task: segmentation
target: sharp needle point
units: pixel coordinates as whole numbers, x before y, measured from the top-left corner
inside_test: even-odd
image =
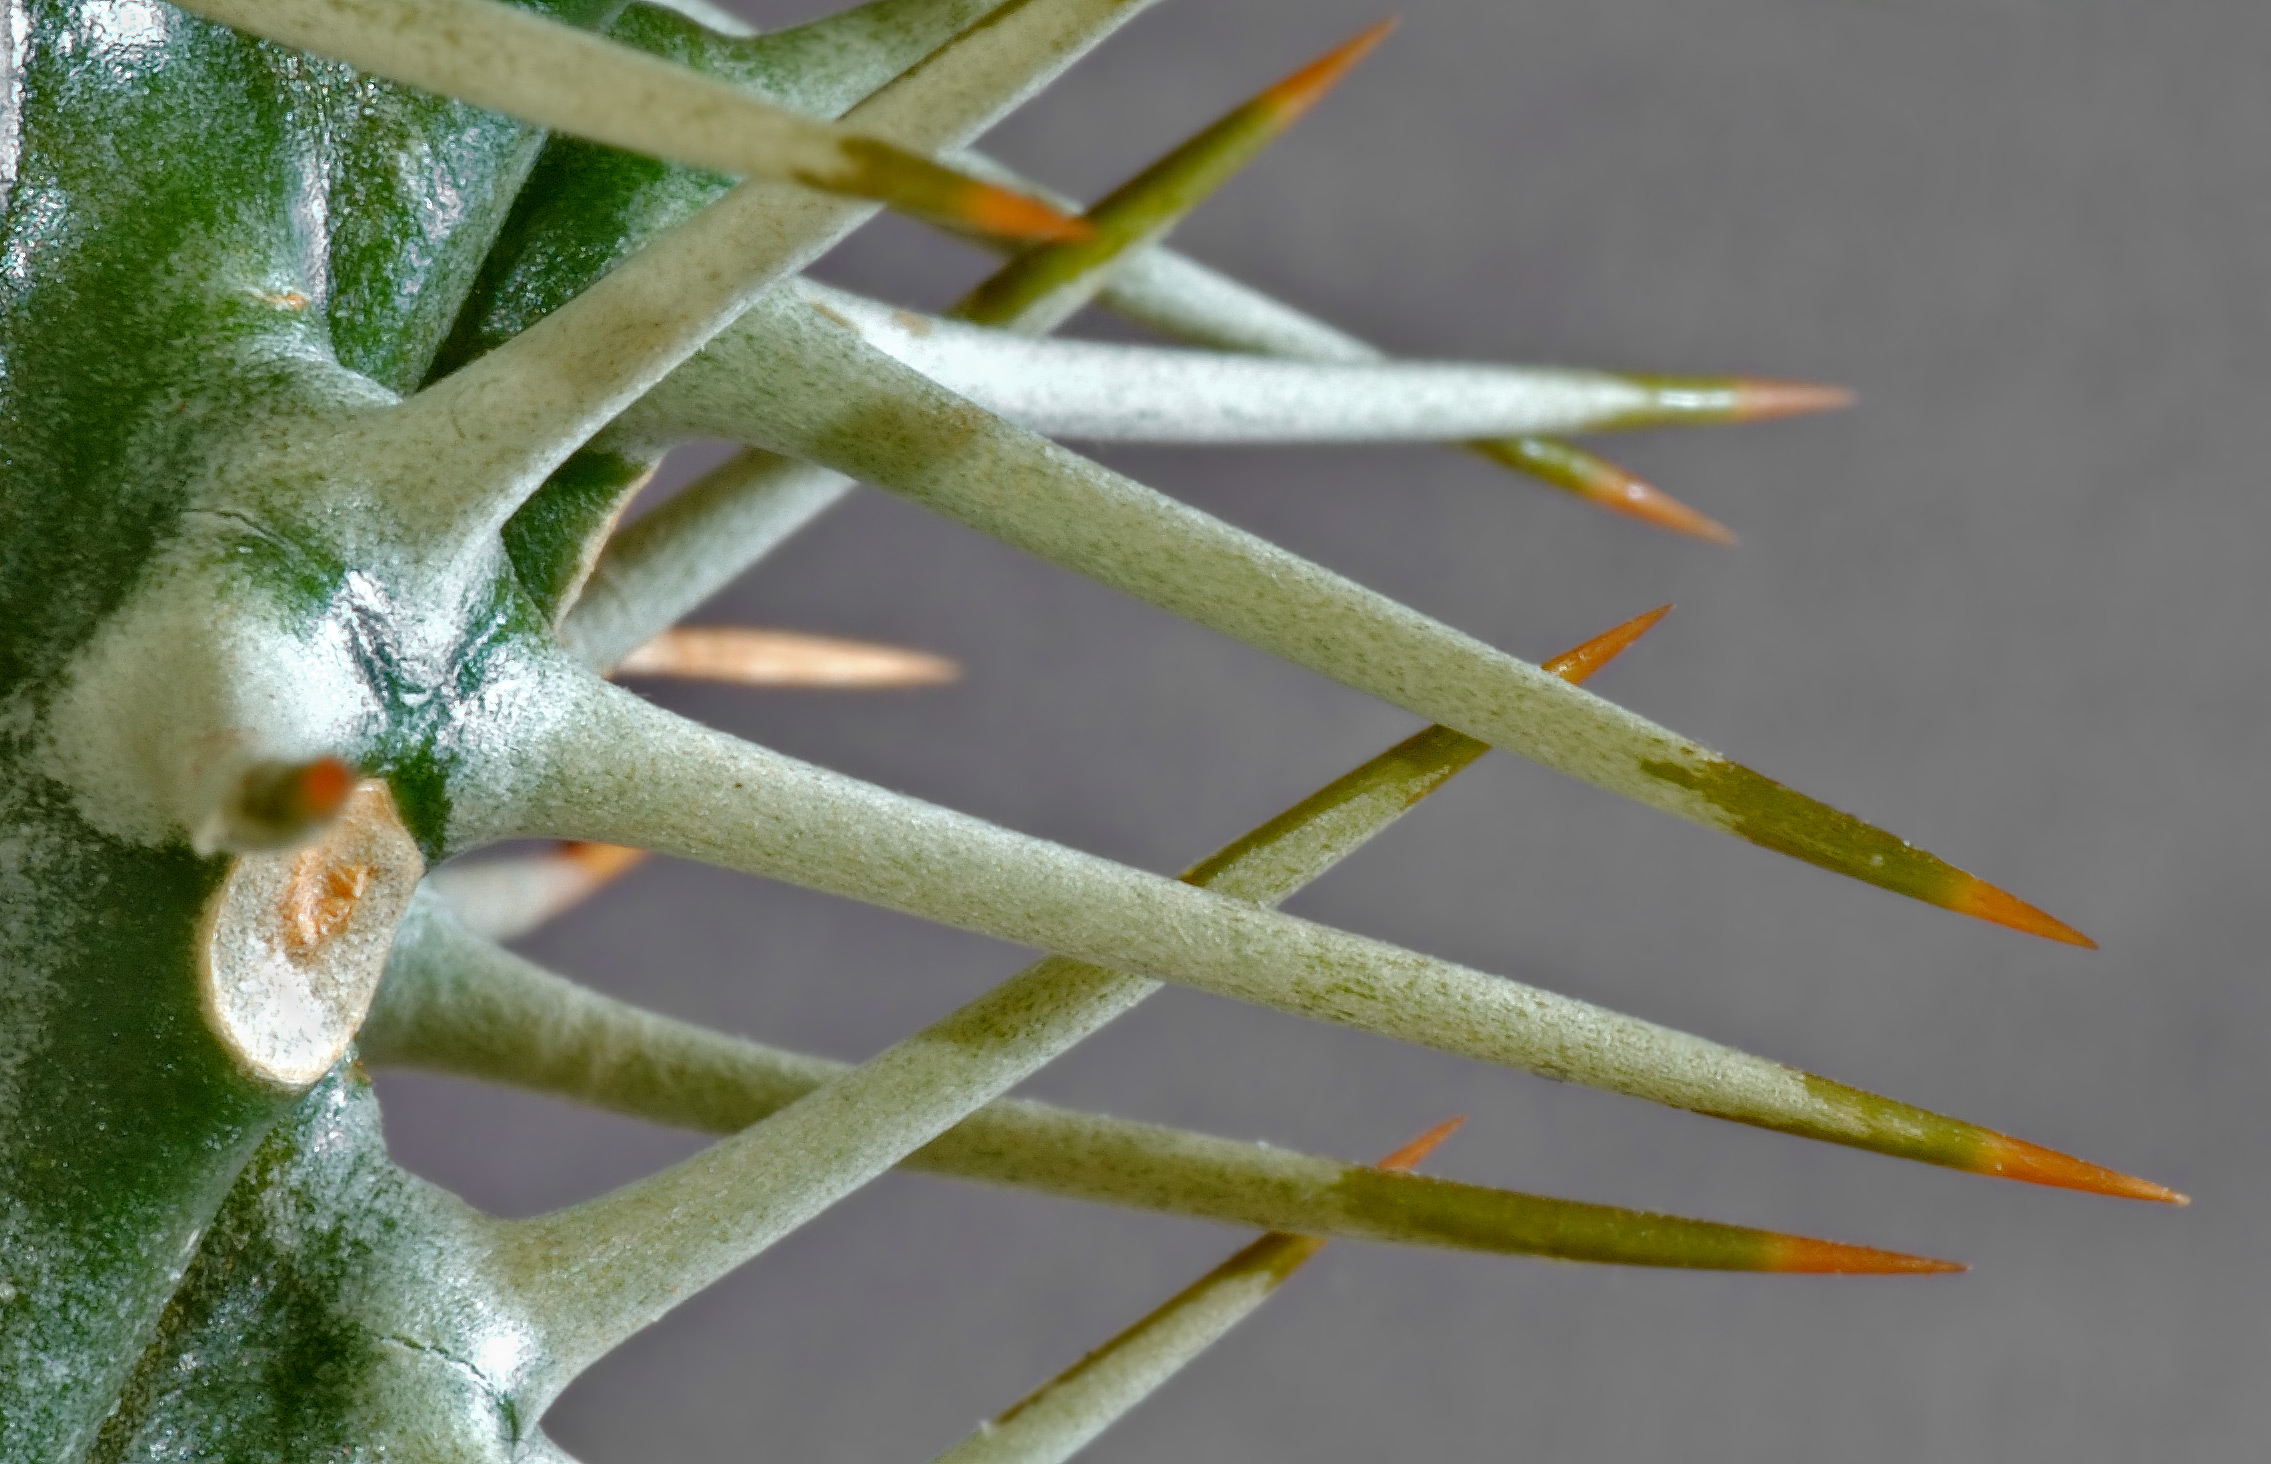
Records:
[[[999,237],[1051,242],[1078,242],[1094,237],[1094,227],[1082,219],[1068,215],[1039,200],[997,185],[973,183],[961,201],[960,215],[971,227]]]
[[[1593,476],[1591,499],[1605,507],[1675,533],[1724,547],[1735,547],[1739,541],[1733,530],[1617,465],[1598,458],[1599,471]]]
[[[1413,1169],[1467,1122],[1466,1115],[1459,1115],[1440,1123],[1408,1142],[1379,1161],[1375,1167],[1388,1170],[1403,1171]]]
[[[1965,876],[1966,881],[1946,903],[1948,909],[2009,928],[2055,941],[2091,950],[2099,948],[2095,940],[2043,911],[1974,876]]]
[[[1977,1172],[2055,1187],[2181,1206],[2191,1203],[2188,1196],[2159,1184],[2127,1175],[2010,1136],[1998,1135],[1983,1148],[1976,1165]]]
[[[1740,378],[1736,381],[1735,422],[1750,422],[1843,409],[1853,404],[1856,395],[1849,389],[1823,384],[1756,378]]]
[[[1777,1237],[1770,1250],[1768,1270],[1794,1274],[1940,1274],[1964,1272],[1970,1268],[1963,1263],[1801,1237]]]
[[[1595,505],[1665,530],[1731,548],[1738,541],[1733,531],[1604,457],[1559,439],[1528,437],[1477,441],[1469,445],[1484,456]]]
[[[1543,663],[1542,669],[1576,685],[1582,684],[1656,625],[1674,607],[1668,603],[1633,618]]]
[[[1347,73],[1397,27],[1399,19],[1390,16],[1282,80],[1256,98],[1257,104],[1268,109],[1282,125],[1290,124],[1322,99]]]
[[[1706,513],[1699,513],[1654,484],[1619,470],[1619,480],[1593,502],[1648,524],[1729,550],[1739,543],[1734,531]]]

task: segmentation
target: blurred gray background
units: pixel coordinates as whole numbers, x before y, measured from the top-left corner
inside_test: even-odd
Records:
[[[1171,991],[1033,1082],[1045,1098],[1364,1159],[1452,1112],[1474,1116],[1435,1173],[1969,1259],[1971,1276],[1911,1282],[1669,1274],[1343,1245],[1094,1450],[1096,1461],[2230,1460],[2263,1456],[2271,1302],[2264,1264],[2271,1003],[2263,991],[2267,675],[2262,362],[2271,292],[2271,9],[2079,0],[1403,0],[1403,32],[1181,237],[1191,251],[1403,353],[1805,376],[1853,385],[1859,410],[1805,422],[1620,439],[1608,451],[1744,533],[1733,553],[1670,539],[1441,449],[1113,453],[1134,475],[1526,656],[1545,656],[1661,600],[1680,609],[1597,689],[2011,887],[2099,937],[2097,956],[2033,941],[1850,884],[1497,756],[1294,904],[1301,913],[1605,1003],[2165,1180],[2197,1197],[2183,1213],[1951,1174],[1680,1115]],[[952,689],[868,695],[657,690],[672,706],[802,756],[1140,866],[1172,871],[1409,731],[1414,720],[867,491],[697,617],[870,637],[955,655],[969,670]],[[549,1426],[587,1464],[923,1460],[1242,1243],[1235,1232],[914,1177],[873,1187],[609,1359],[558,1404]],[[869,1054],[1008,974],[1025,952],[700,867],[654,866],[526,943],[555,967],[671,1013],[846,1058]],[[1379,13],[1375,0],[1163,4],[996,137],[997,151],[1086,197]],[[595,1193],[689,1151],[689,1138],[468,1084],[393,1075],[383,1083],[396,1152],[486,1206],[521,1215]],[[885,220],[819,272],[913,305],[942,306],[988,263],[914,226]],[[781,25],[826,7],[782,0],[749,11]]]

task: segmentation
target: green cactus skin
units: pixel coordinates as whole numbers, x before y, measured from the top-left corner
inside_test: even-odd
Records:
[[[195,619],[242,618],[287,636],[321,626],[343,630],[347,678],[370,692],[341,751],[370,771],[390,773],[430,853],[441,853],[447,705],[477,693],[501,644],[538,632],[542,619],[499,564],[452,587],[456,624],[411,667],[385,607],[393,595],[423,596],[358,553],[326,504],[232,478],[225,464],[274,444],[309,414],[366,403],[420,377],[541,139],[531,129],[296,56],[157,4],[38,4],[24,9],[19,147],[7,216],[0,434],[7,451],[0,573],[0,682],[8,694],[0,786],[10,849],[0,901],[9,912],[0,1018],[0,1252],[8,1275],[0,1316],[0,1458],[82,1458],[230,1188],[266,1133],[303,1101],[243,1071],[199,1016],[194,975],[199,924],[228,858],[120,836],[57,769],[51,714],[102,631],[141,610],[155,634],[193,639]],[[259,634],[154,648],[166,658],[257,656],[277,643]],[[129,673],[120,712],[165,727],[164,680]]]

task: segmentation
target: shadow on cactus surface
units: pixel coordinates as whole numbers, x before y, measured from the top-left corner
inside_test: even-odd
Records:
[[[1142,1398],[1334,1237],[1651,1267],[1870,1274],[1956,1269],[1884,1249],[1494,1189],[1307,1154],[1009,1098],[1009,1089],[1168,983],[1738,1123],[1970,1172],[2156,1201],[2174,1192],[1977,1125],[1516,980],[1276,912],[1275,908],[1493,747],[1694,824],[1948,910],[2076,946],[2074,928],[1934,855],[1578,688],[1660,615],[1653,611],[1534,666],[1057,444],[1445,442],[1657,528],[1725,542],[1727,530],[1563,436],[1784,415],[1843,404],[1839,391],[1789,382],[1398,360],[1165,246],[1168,231],[1303,114],[1382,37],[1373,29],[1273,85],[1087,209],[968,151],[978,135],[1149,5],[1143,0],[884,0],[766,37],[710,11],[584,0],[518,8],[488,0],[78,0],[11,11],[0,560],[6,970],[0,1016],[0,1457],[30,1459],[555,1459],[543,1412],[588,1367],[698,1292],[896,1166],[1275,1232],[948,1456],[1020,1462],[1064,1457]],[[670,627],[858,482],[1433,723],[1170,880],[984,822],[706,728],[622,689],[608,673],[821,683],[938,681],[953,668],[917,654],[781,634],[671,633]],[[852,1067],[695,1028],[582,988],[498,944],[596,890],[647,850],[774,878],[1052,953],[951,1014]],[[613,1193],[528,1219],[491,1218],[389,1160],[364,1064],[424,1067],[732,1137]],[[812,282],[799,273],[885,205],[990,244],[1009,259],[952,311],[922,315]],[[742,450],[620,530],[624,507],[672,448],[712,438]],[[1043,339],[1092,302],[1186,344],[1124,345]],[[567,840],[548,852],[444,866],[484,845]]]

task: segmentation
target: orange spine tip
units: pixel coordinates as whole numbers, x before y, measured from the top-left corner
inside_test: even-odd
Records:
[[[667,630],[622,658],[615,667],[616,675],[677,677],[759,687],[899,688],[952,682],[961,670],[953,661],[925,653],[894,647],[783,631],[736,627],[681,627]]]
[[[1974,1165],[1976,1172],[2061,1188],[2182,1206],[2190,1203],[2188,1196],[2159,1184],[2127,1175],[2010,1136],[1998,1135],[1983,1147]]]
[[[1801,1237],[1778,1237],[1771,1243],[1763,1270],[1795,1274],[1935,1274],[1960,1273],[1970,1269],[1963,1263]]]
[[[356,782],[356,770],[339,757],[326,756],[301,767],[293,785],[294,812],[311,821],[326,821],[340,811],[352,793]]]
[[[1388,17],[1279,82],[1257,97],[1254,105],[1269,112],[1279,126],[1291,125],[1326,95],[1400,23],[1397,17]]]
[[[1837,410],[1851,406],[1856,398],[1850,389],[1822,384],[1741,377],[1735,383],[1735,402],[1733,421],[1748,422]]]
[[[1635,617],[1543,663],[1541,669],[1579,686],[1654,627],[1674,606],[1667,604]]]
[[[1609,509],[1666,530],[1724,547],[1734,547],[1739,542],[1732,529],[1691,507],[1620,466],[1596,457],[1581,491],[1587,499]]]
[[[569,841],[560,845],[556,852],[557,857],[576,867],[597,885],[614,879],[646,859],[648,851],[612,844],[588,841]]]
[[[1945,903],[1946,908],[2015,930],[2094,951],[2099,946],[2093,939],[2043,911],[1974,876],[1964,875],[1965,882]]]
[[[1466,1123],[1467,1116],[1459,1115],[1438,1124],[1384,1157],[1375,1167],[1393,1171],[1407,1171],[1413,1169]]]
[[[967,223],[983,232],[999,237],[1031,240],[1039,242],[1081,242],[1095,237],[1092,225],[1029,196],[991,184],[972,183],[957,210]]]
[[[1483,455],[1592,504],[1665,530],[1726,547],[1738,542],[1732,530],[1674,498],[1618,464],[1557,438],[1526,437],[1482,440],[1468,444]],[[1720,390],[1715,396],[1725,399],[1730,394]],[[1689,387],[1688,396],[1702,395]]]

